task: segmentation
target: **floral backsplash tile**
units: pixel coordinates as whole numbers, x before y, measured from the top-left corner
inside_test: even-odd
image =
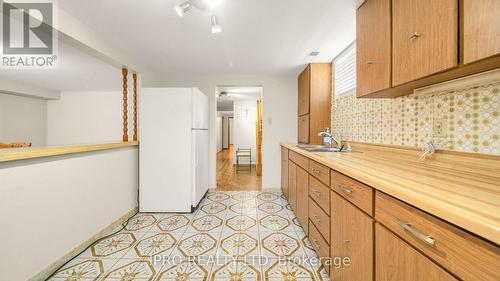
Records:
[[[419,93],[392,99],[357,99],[354,92],[347,95],[335,98],[333,102],[332,123],[333,132],[339,132],[344,140],[381,144],[400,145],[414,147],[422,147],[428,142],[432,141],[438,149],[500,155],[500,80],[485,85],[435,93]],[[444,132],[440,134],[434,131],[436,124],[441,124]]]

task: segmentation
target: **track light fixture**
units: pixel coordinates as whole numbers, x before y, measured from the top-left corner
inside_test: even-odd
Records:
[[[222,29],[218,22],[216,15],[212,15],[211,20],[211,31],[213,34],[222,32]]]
[[[183,17],[185,13],[187,13],[191,8],[192,7],[190,2],[188,1],[184,2],[182,4],[176,5],[175,6],[174,8],[179,17]]]
[[[186,13],[190,11],[193,6],[203,11],[212,11],[219,5],[222,0],[188,0],[174,6],[174,10],[175,10],[178,16],[182,18]],[[222,32],[222,28],[219,23],[216,15],[212,15],[210,19],[211,23],[211,32],[214,34]]]

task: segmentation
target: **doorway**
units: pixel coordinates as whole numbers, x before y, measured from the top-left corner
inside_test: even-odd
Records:
[[[216,90],[217,110],[216,114],[217,140],[217,191],[248,191],[252,190],[259,191],[262,189],[262,112],[263,87],[250,87],[244,86],[218,86]]]

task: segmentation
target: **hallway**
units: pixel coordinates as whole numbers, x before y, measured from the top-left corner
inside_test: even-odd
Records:
[[[230,145],[229,149],[222,150],[217,153],[217,191],[262,191],[262,177],[257,175],[255,165],[252,165],[251,173],[247,167],[241,167],[241,169],[238,173],[234,164],[233,156],[234,152],[234,146]]]

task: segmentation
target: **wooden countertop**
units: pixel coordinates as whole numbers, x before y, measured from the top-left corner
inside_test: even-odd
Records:
[[[473,156],[462,153],[440,152],[423,161],[418,160],[421,152],[407,149],[383,147],[368,145],[353,146],[353,152],[339,153],[314,153],[298,148],[293,144],[280,144],[289,149],[325,165],[335,170],[429,213],[495,243],[500,245],[500,156]]]
[[[96,151],[120,148],[126,147],[137,146],[139,142],[121,142],[117,143],[105,143],[101,144],[81,145],[64,146],[42,147],[14,148],[0,149],[0,163],[5,162],[12,161],[45,157],[79,153]]]

